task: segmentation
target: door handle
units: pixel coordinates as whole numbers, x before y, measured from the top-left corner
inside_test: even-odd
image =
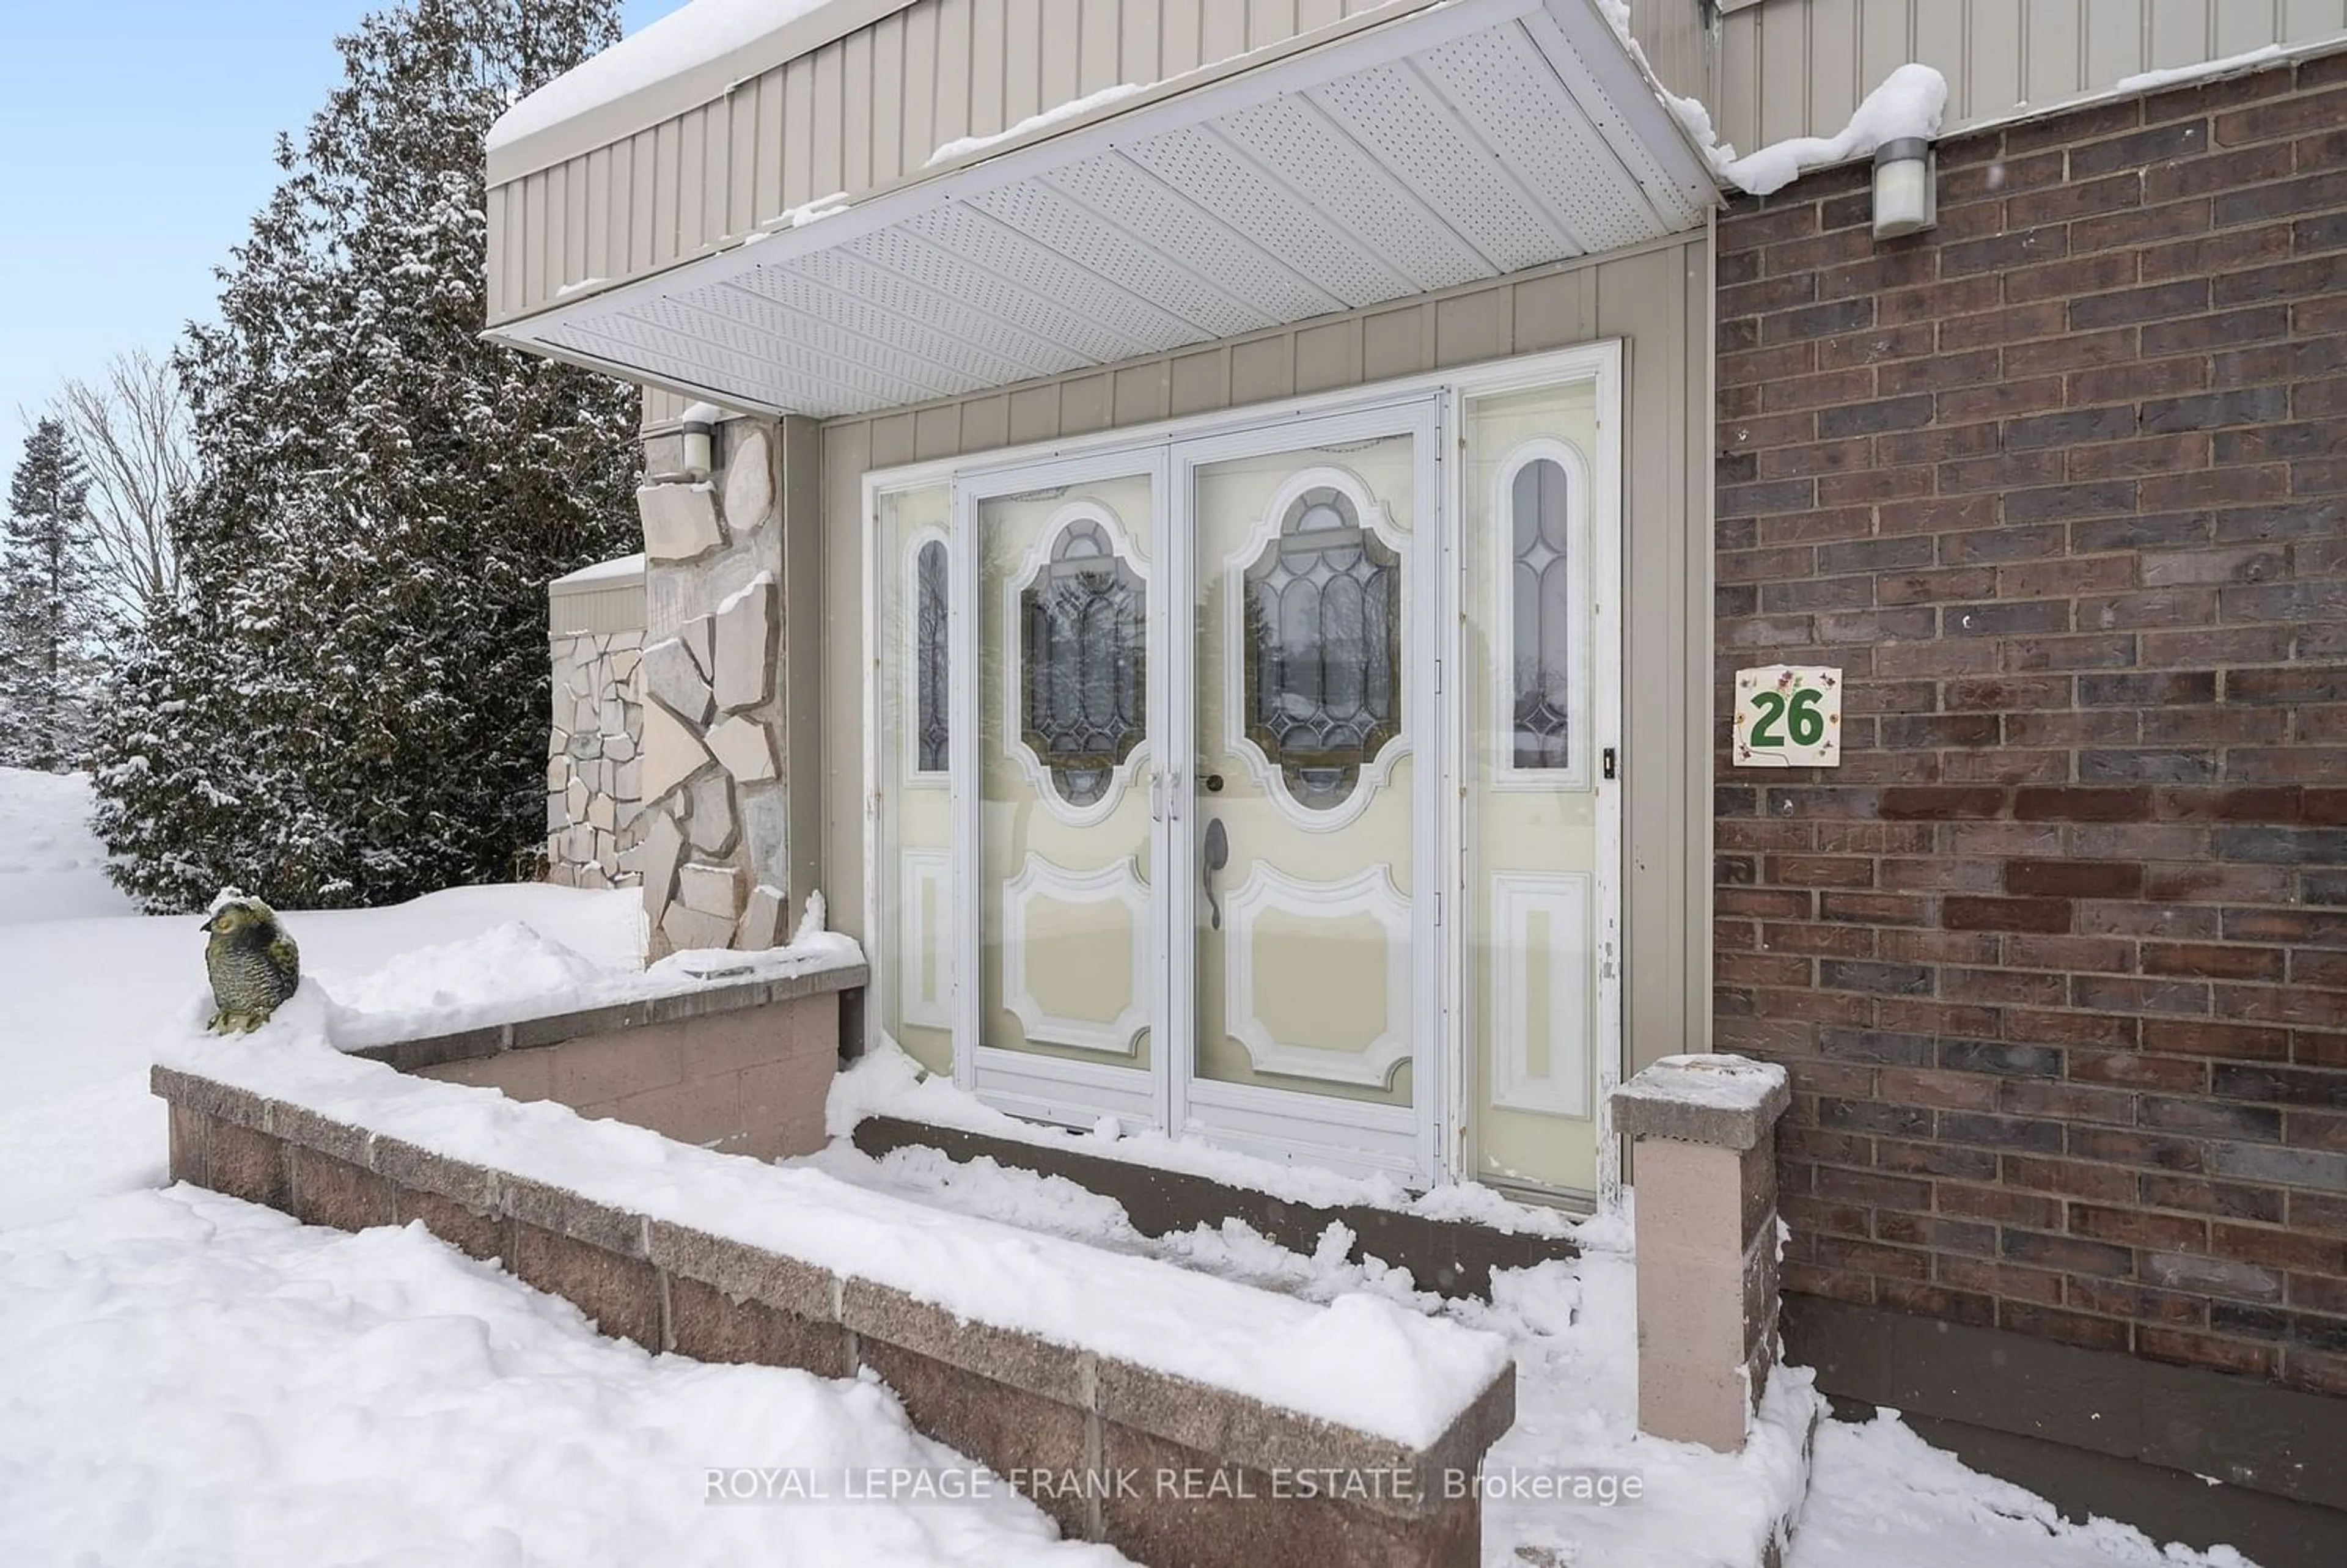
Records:
[[[1209,823],[1204,837],[1203,854],[1204,890],[1209,903],[1212,928],[1218,931],[1222,928],[1223,916],[1219,897],[1214,890],[1214,876],[1227,866],[1229,859],[1228,835],[1224,822],[1218,817]]]

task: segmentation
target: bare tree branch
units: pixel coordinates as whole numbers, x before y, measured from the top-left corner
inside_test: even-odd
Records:
[[[109,358],[99,383],[68,378],[53,404],[87,466],[91,483],[87,500],[92,564],[108,612],[134,624],[175,601],[179,592],[179,571],[169,529],[171,507],[194,479],[188,407],[178,376],[169,362],[138,349]]]

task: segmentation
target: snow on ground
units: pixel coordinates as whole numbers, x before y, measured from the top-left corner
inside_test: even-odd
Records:
[[[147,1091],[152,1042],[170,1019],[206,986],[200,916],[139,917],[103,877],[103,854],[87,826],[91,800],[87,778],[0,770],[0,1228],[68,1214],[84,1197],[159,1184],[164,1173],[165,1112]],[[413,949],[469,939],[516,922],[600,966],[632,966],[641,961],[641,907],[638,896],[531,886],[457,889],[387,909],[282,915],[301,948],[305,972],[364,997],[362,978]]]
[[[657,1357],[596,1334],[575,1308],[442,1245],[418,1227],[343,1235],[192,1188],[102,1200],[66,1224],[0,1234],[0,1339],[40,1353],[13,1358],[0,1412],[0,1563],[149,1563],[260,1568],[334,1563],[730,1565],[742,1563],[1104,1565],[1123,1561],[1108,1549],[1060,1543],[1049,1521],[1015,1495],[917,1508],[851,1501],[716,1504],[704,1501],[709,1469],[793,1467],[838,1499],[849,1475],[874,1468],[967,1472],[966,1460],[911,1430],[892,1394],[876,1382]]]
[[[103,873],[107,852],[87,826],[91,798],[87,774],[51,774],[0,767],[0,925],[133,913],[136,904],[108,882]]]
[[[1025,1505],[712,1507],[701,1501],[708,1467],[960,1467],[964,1460],[911,1433],[885,1389],[772,1369],[706,1367],[600,1338],[570,1308],[411,1229],[347,1236],[190,1188],[150,1191],[164,1180],[164,1117],[145,1087],[151,1042],[203,985],[197,917],[134,918],[104,884],[82,821],[87,784],[0,772],[0,1337],[44,1351],[14,1363],[0,1415],[0,1563],[169,1560],[195,1566],[331,1561],[605,1563],[791,1561],[992,1563],[1121,1561],[1112,1552],[1049,1544],[1049,1527]],[[1344,1261],[1349,1238],[1333,1232],[1312,1256],[1286,1251],[1237,1224],[1153,1240],[1132,1229],[1119,1204],[1060,1180],[909,1149],[876,1162],[839,1144],[807,1163],[843,1181],[1317,1300],[1360,1293],[1506,1335],[1520,1366],[1520,1420],[1491,1457],[1494,1474],[1629,1463],[1655,1490],[1637,1504],[1487,1503],[1486,1561],[1492,1568],[1701,1563],[1705,1549],[1748,1527],[1706,1486],[1753,1477],[1701,1450],[1632,1440],[1635,1278],[1630,1260],[1611,1251],[1501,1276],[1492,1305],[1441,1303],[1383,1264]],[[1976,1474],[1887,1419],[1823,1425],[1792,1568],[2097,1568],[2113,1563],[2240,1568],[2233,1553],[2160,1553],[2135,1531],[2061,1525],[2042,1499]],[[287,915],[309,966],[352,1009],[474,1008],[581,981],[579,963],[624,968],[641,951],[636,897],[540,887],[461,889],[388,910]],[[1778,1378],[1780,1409],[1799,1382]]]
[[[1487,1486],[1510,1477],[1638,1475],[1643,1496],[1614,1506],[1491,1496],[1483,1512],[1486,1568],[1686,1568],[1753,1559],[1747,1545],[1809,1407],[1806,1371],[1780,1369],[1755,1445],[1737,1460],[1635,1436],[1635,1266],[1624,1253],[1594,1249],[1579,1259],[1499,1274],[1491,1303],[1450,1302],[1416,1289],[1407,1271],[1345,1260],[1351,1238],[1336,1225],[1311,1256],[1281,1248],[1238,1222],[1153,1239],[1138,1233],[1114,1201],[1065,1181],[979,1160],[958,1165],[933,1149],[898,1149],[876,1161],[842,1143],[804,1161],[842,1180],[969,1214],[1160,1258],[1259,1286],[1323,1301],[1363,1292],[1505,1336],[1519,1366],[1518,1421],[1486,1460]],[[2246,1568],[2237,1553],[2160,1550],[2137,1531],[2106,1521],[2066,1525],[2042,1498],[1967,1469],[1888,1415],[1862,1426],[1828,1420],[1819,1425],[1811,1487],[1788,1562],[1792,1568],[2106,1568],[2115,1563],[2184,1568]]]

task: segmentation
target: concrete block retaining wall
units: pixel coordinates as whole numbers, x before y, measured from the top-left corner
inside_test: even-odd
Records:
[[[765,1159],[815,1153],[825,1143],[825,1106],[839,1055],[841,996],[864,985],[867,973],[861,965],[772,979],[745,979],[645,1000],[384,1045],[353,1052],[422,1076],[499,1090],[518,1101],[557,1101],[590,1118],[613,1118],[704,1147]]]
[[[794,1367],[831,1378],[868,1367],[897,1391],[916,1427],[1016,1481],[1072,1536],[1108,1542],[1143,1563],[1217,1568],[1279,1563],[1475,1565],[1480,1556],[1479,1505],[1465,1479],[1514,1418],[1514,1369],[1504,1367],[1432,1444],[1419,1450],[1079,1348],[975,1322],[882,1285],[463,1160],[214,1080],[158,1066],[153,1087],[169,1103],[172,1175],[340,1229],[418,1222],[454,1245],[577,1304],[607,1331],[648,1348],[713,1360]],[[1345,1494],[1300,1495],[1301,1479],[1349,1476]],[[522,1055],[527,1046],[426,1064]],[[1065,1487],[1037,1484],[1038,1475],[1070,1478]]]

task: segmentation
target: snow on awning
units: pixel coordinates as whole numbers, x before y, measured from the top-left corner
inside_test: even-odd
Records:
[[[743,243],[634,282],[559,301],[492,333],[524,347],[741,408],[824,416],[899,406],[1190,345],[1650,241],[1696,227],[1718,198],[1707,165],[1593,0],[1450,0],[1313,45],[1240,57],[961,149],[895,185],[785,213]]]

